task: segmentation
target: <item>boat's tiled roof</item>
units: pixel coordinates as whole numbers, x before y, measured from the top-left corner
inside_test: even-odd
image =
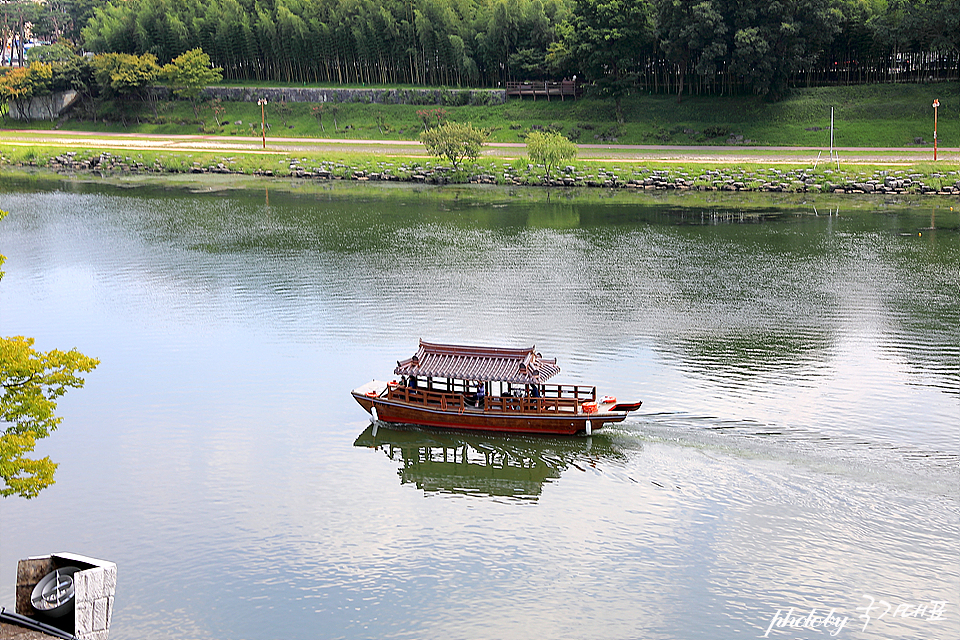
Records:
[[[399,361],[395,371],[396,375],[426,377],[439,377],[475,381],[500,381],[524,384],[541,384],[561,371],[555,359],[545,359],[535,352],[535,347],[525,348],[503,348],[447,345],[428,343],[421,340],[416,354],[408,360]]]

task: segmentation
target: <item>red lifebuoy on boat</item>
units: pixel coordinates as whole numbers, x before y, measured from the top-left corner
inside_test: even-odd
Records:
[[[602,404],[615,404],[617,401],[617,397],[610,395],[605,395],[601,397],[599,402]]]
[[[374,398],[379,396],[379,393],[375,390],[370,390],[365,393],[366,396]]]

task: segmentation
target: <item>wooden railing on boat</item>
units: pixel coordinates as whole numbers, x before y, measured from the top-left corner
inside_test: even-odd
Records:
[[[484,411],[501,412],[507,413],[511,412],[526,413],[556,413],[563,412],[576,413],[580,411],[581,402],[573,398],[521,397],[485,397],[484,402]]]
[[[450,393],[400,386],[389,385],[387,399],[401,401],[412,404],[416,404],[439,409],[444,411],[453,410],[463,411],[465,407],[465,395],[458,393]]]
[[[573,385],[542,385],[540,397],[508,395],[484,397],[483,410],[487,412],[508,413],[580,413],[585,402],[596,402],[596,387]],[[452,410],[462,412],[468,408],[474,408],[473,397],[463,393],[437,391],[389,384],[386,399],[448,411]]]

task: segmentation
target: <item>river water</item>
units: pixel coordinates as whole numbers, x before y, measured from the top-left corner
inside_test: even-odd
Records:
[[[276,188],[230,191],[5,182],[0,188],[0,251],[7,256],[0,288],[0,334],[34,336],[38,349],[75,348],[102,361],[83,387],[60,400],[61,428],[37,448],[58,462],[57,483],[34,500],[0,500],[0,604],[13,609],[17,559],[64,550],[115,561],[120,574],[110,639],[541,638],[667,639],[820,638],[955,640],[960,632],[960,214],[941,200],[913,206],[850,199],[763,208],[734,199],[567,196],[542,191]],[[419,340],[536,348],[562,366],[557,382],[596,384],[600,393],[645,403],[626,422],[586,438],[535,438],[448,434],[380,427],[376,434],[348,391],[372,379],[391,379],[396,360],[412,356]]]

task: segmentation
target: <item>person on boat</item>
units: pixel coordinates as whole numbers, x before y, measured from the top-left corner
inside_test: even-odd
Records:
[[[479,380],[477,387],[477,391],[475,397],[475,403],[478,408],[482,408],[484,403],[485,391],[485,386],[483,382]]]
[[[533,384],[534,385],[530,385],[530,391],[529,396],[533,398],[538,398],[540,397],[540,393],[539,389],[537,385]]]

